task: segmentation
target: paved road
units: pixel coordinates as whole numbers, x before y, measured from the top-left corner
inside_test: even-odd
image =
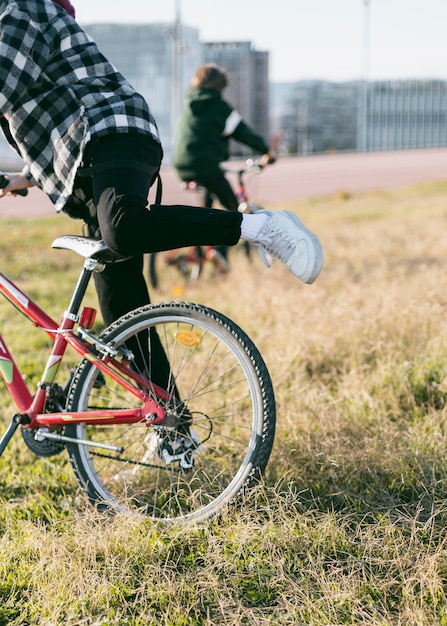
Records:
[[[265,204],[285,202],[307,197],[324,196],[340,191],[355,193],[376,189],[388,189],[431,180],[447,180],[447,149],[417,150],[359,154],[325,155],[281,159],[250,182],[252,200]],[[38,190],[32,189],[28,198],[5,198],[0,201],[0,215],[7,216],[37,217],[54,214],[54,208],[44,194]],[[194,195],[181,189],[175,172],[169,167],[162,167],[163,187],[163,203],[168,204],[194,204],[196,200]],[[151,190],[150,202],[154,201]]]

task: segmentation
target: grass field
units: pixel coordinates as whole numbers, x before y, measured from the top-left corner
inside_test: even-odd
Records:
[[[421,626],[447,625],[447,325],[447,182],[349,197],[346,193],[288,205],[320,236],[325,250],[325,268],[313,286],[302,285],[278,262],[269,271],[258,263],[248,264],[239,250],[233,250],[231,275],[187,288],[181,298],[207,304],[233,317],[254,339],[269,367],[277,399],[277,435],[264,482],[241,507],[222,518],[185,529],[161,527],[121,515],[105,519],[93,511],[78,491],[65,453],[51,460],[33,457],[17,434],[0,462],[0,625],[133,625],[289,625],[335,626],[345,624]],[[79,225],[62,216],[37,221],[3,220],[0,235],[2,269],[57,317],[64,308],[79,267],[79,257],[65,251],[52,251],[49,244],[57,234],[79,231]],[[47,340],[4,303],[0,302],[1,333],[13,349],[28,380],[33,383],[49,349]],[[3,388],[0,395],[1,423],[6,425],[14,411]],[[88,301],[97,302],[92,288]]]

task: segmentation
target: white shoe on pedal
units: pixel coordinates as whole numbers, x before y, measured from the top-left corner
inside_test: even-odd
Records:
[[[323,262],[323,250],[318,237],[303,225],[299,218],[289,211],[265,211],[258,211],[270,217],[253,242],[258,248],[259,254],[266,265],[270,268],[270,263],[267,258],[267,254],[277,258],[283,262],[295,276],[305,283],[310,284],[314,282],[320,273]]]

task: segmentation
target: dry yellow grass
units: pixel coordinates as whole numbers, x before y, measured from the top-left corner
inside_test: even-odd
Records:
[[[447,555],[445,529],[447,522],[447,331],[445,321],[447,302],[447,183],[434,183],[403,190],[353,196],[343,194],[289,205],[322,239],[326,261],[321,276],[312,287],[300,284],[277,262],[270,271],[256,261],[248,265],[241,251],[232,251],[233,272],[224,279],[203,281],[186,289],[181,298],[201,302],[224,312],[240,324],[257,343],[269,367],[277,397],[277,436],[263,486],[239,509],[219,520],[188,529],[165,529],[120,516],[110,520],[100,519],[80,498],[65,461],[34,459],[17,440],[0,464],[1,505],[0,574],[0,624],[83,624],[248,625],[280,624],[326,626],[344,624],[428,626],[447,624]],[[35,242],[33,260],[46,253],[67,263],[66,253],[46,252],[49,241]],[[43,277],[31,283],[36,292],[46,292]],[[11,251],[11,275],[17,270],[20,259]],[[67,221],[56,228],[66,232]],[[0,306],[0,320],[6,315]]]

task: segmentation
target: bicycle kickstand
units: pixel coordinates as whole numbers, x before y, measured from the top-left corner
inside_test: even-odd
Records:
[[[0,440],[0,458],[20,424],[20,416],[15,415],[12,419],[10,424]]]

